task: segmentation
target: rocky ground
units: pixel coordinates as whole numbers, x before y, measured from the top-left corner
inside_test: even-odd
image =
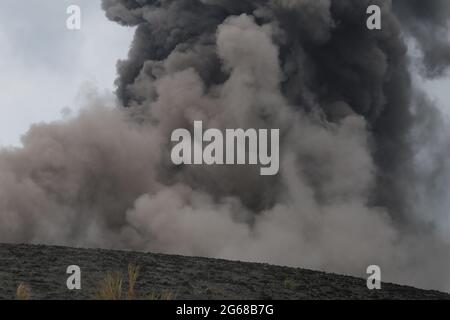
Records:
[[[106,250],[24,245],[0,245],[0,299],[15,299],[17,285],[23,283],[31,287],[31,299],[93,299],[101,281],[108,272],[122,272],[127,275],[127,266],[132,262],[140,267],[136,290],[142,297],[168,291],[179,299],[450,299],[449,294],[384,283],[381,291],[369,291],[366,286],[366,280],[357,278],[299,269],[259,264],[201,258]],[[66,270],[69,265],[79,265],[82,270],[82,289],[78,291],[69,291],[66,286],[67,275]]]

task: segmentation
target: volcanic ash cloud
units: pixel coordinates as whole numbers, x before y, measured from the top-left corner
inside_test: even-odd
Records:
[[[438,48],[449,47],[443,39],[423,38],[417,27],[433,29],[448,23],[448,7],[441,1],[427,1],[442,10],[434,21],[432,15],[411,20],[409,12],[418,12],[419,1],[314,0],[247,0],[241,1],[219,0],[102,0],[108,19],[137,28],[128,59],[118,63],[117,96],[120,106],[110,109],[99,98],[74,118],[58,122],[33,126],[23,140],[24,147],[0,151],[0,241],[56,244],[155,251],[266,262],[362,275],[370,264],[381,265],[384,279],[433,288],[449,289],[449,259],[447,199],[448,182],[447,153],[442,151],[449,141],[438,111],[424,94],[412,85],[410,61],[405,41],[412,38],[424,50],[422,68],[434,77],[445,72],[448,65],[445,55],[432,59],[423,41],[439,41]],[[280,173],[274,177],[262,177],[255,166],[174,166],[170,160],[172,131],[179,128],[192,129],[193,121],[202,121],[205,128],[243,128],[280,129]],[[375,3],[383,7],[382,31],[368,31],[365,23],[367,6]]]

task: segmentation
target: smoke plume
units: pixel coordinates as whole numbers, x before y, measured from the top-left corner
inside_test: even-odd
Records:
[[[117,96],[119,107],[110,109],[100,97],[73,119],[33,126],[23,139],[23,148],[0,150],[0,241],[128,249],[266,262],[360,275],[373,263],[382,267],[383,279],[430,288],[450,290],[450,224],[447,211],[449,203],[449,135],[438,109],[412,81],[412,71],[420,69],[424,77],[444,76],[450,63],[449,23],[450,7],[447,0],[239,0],[103,0],[102,5],[108,18],[123,25],[137,27],[127,60],[118,62]],[[208,128],[275,128],[281,131],[280,174],[275,177],[261,177],[258,168],[246,166],[174,166],[170,160],[170,133],[177,128],[191,128],[198,119]],[[377,3],[382,9],[382,30],[368,30],[366,8]],[[407,42],[411,40],[422,54],[420,63],[410,58]]]

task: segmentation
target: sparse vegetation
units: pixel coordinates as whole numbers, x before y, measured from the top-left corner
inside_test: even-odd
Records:
[[[19,300],[30,300],[31,298],[31,291],[30,287],[23,283],[22,283],[17,287],[16,292],[16,299]]]
[[[285,279],[283,284],[285,288],[291,290],[295,290],[297,286],[297,284],[294,280],[290,279]]]
[[[137,300],[141,299],[135,290],[140,268],[133,264],[128,264],[128,277],[126,294],[124,296],[124,278],[122,273],[116,272],[107,274],[105,278],[101,281],[94,297],[99,300],[120,300],[124,299],[129,300]],[[172,290],[164,290],[160,292],[155,291],[142,298],[142,299],[153,300],[171,300],[175,299],[176,295]]]
[[[176,298],[176,294],[173,291],[169,290],[163,290],[159,293],[154,292],[150,293],[147,297],[147,300],[173,300]]]
[[[126,301],[128,295],[136,300],[158,299],[207,300],[227,300],[231,299],[248,300],[349,299],[416,300],[433,299],[446,300],[450,299],[450,294],[433,291],[428,291],[383,282],[383,290],[367,290],[366,279],[301,269],[242,262],[135,252],[45,246],[0,244],[0,283],[3,287],[0,291],[0,299],[50,299],[57,300],[106,299],[119,298]],[[68,276],[64,271],[69,263],[65,257],[76,257],[83,265],[82,290],[72,291],[68,290],[65,283]],[[120,271],[123,276],[122,281],[114,280],[105,281],[113,287],[121,290],[102,290],[102,292],[120,292],[120,294],[108,294],[96,295],[105,282],[101,280],[107,277],[107,272]],[[140,266],[139,273],[132,266],[128,273],[128,261]],[[130,291],[129,281],[130,273],[133,280]],[[292,288],[295,283],[294,291],[287,288]]]
[[[95,296],[99,300],[118,300],[122,299],[122,294],[123,276],[119,273],[108,273],[105,278],[101,281],[98,289]]]
[[[128,269],[128,286],[127,299],[132,300],[136,299],[137,297],[135,290],[135,287],[139,273],[139,267],[133,264],[129,264]]]

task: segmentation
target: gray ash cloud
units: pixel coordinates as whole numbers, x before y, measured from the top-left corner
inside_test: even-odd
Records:
[[[406,41],[413,40],[423,57],[420,67],[424,76],[436,77],[445,74],[448,67],[448,4],[444,1],[428,1],[308,0],[103,0],[102,5],[108,18],[123,25],[137,28],[127,59],[118,63],[117,95],[119,108],[107,109],[99,99],[77,117],[65,121],[33,126],[24,139],[24,148],[0,151],[0,240],[10,242],[38,242],[157,251],[267,262],[361,275],[369,264],[382,265],[386,279],[435,288],[449,288],[449,225],[447,212],[449,179],[446,148],[449,140],[438,110],[412,80],[413,64]],[[191,128],[193,120],[202,120],[206,126],[217,128],[279,128],[281,132],[281,171],[278,177],[261,177],[257,168],[244,166],[226,167],[187,166],[175,168],[170,161],[170,132],[179,127]],[[366,9],[372,3],[382,7],[382,30],[372,32],[366,28]]]

